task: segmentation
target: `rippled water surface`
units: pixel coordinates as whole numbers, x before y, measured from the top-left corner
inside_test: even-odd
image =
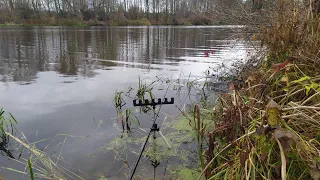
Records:
[[[61,154],[72,167],[79,168],[91,177],[98,177],[104,175],[109,178],[123,179],[120,169],[123,165],[114,159],[114,154],[110,152],[99,153],[98,150],[120,134],[117,128],[116,112],[113,103],[114,91],[137,85],[139,75],[142,80],[152,81],[159,77],[166,77],[172,79],[185,79],[202,77],[209,66],[214,67],[219,64],[230,65],[233,61],[247,58],[247,51],[252,49],[249,43],[240,38],[241,27],[230,26],[210,27],[186,27],[152,26],[150,27],[0,27],[0,106],[14,115],[20,124],[16,127],[32,142],[45,140],[36,144],[39,149],[44,149],[50,143],[50,147],[57,147],[47,151],[54,156]],[[18,179],[16,173],[1,171],[2,176],[6,179]],[[178,113],[175,108],[165,107],[163,111],[173,116]],[[66,134],[73,135],[66,139],[58,134]],[[151,123],[144,123],[145,128],[149,127]],[[159,88],[158,95],[164,95]],[[61,143],[65,141],[63,149]]]

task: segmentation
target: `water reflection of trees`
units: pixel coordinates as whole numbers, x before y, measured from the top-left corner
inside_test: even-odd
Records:
[[[100,27],[94,28],[90,27],[86,28],[65,28],[59,27],[49,28],[23,27],[15,30],[11,28],[0,30],[0,38],[2,43],[0,45],[0,77],[1,81],[12,81],[33,82],[37,77],[37,73],[43,71],[55,71],[66,76],[77,76],[92,77],[96,75],[94,69],[111,69],[105,67],[120,66],[124,66],[127,64],[117,64],[108,60],[130,62],[137,62],[147,64],[162,64],[168,57],[191,56],[198,52],[182,49],[185,48],[208,48],[218,46],[218,42],[207,40],[214,39],[227,39],[234,31],[230,29],[190,28],[179,28],[175,27],[171,28],[156,27],[134,28],[104,28]]]

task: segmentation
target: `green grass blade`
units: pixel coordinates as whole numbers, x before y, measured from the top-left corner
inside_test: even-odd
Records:
[[[9,114],[15,123],[18,124],[18,122],[17,121],[11,113],[9,113]]]
[[[213,180],[219,177],[221,176],[219,175],[221,175],[227,171],[229,169],[225,169],[221,171],[216,174],[209,179],[209,180]]]
[[[32,166],[31,161],[29,158],[28,163],[30,174],[30,176],[31,180],[34,180],[34,176]]]

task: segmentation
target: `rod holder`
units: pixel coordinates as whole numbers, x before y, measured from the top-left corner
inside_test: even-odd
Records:
[[[149,105],[153,107],[155,110],[155,106],[159,105],[170,104],[174,104],[174,98],[171,98],[169,102],[168,99],[169,98],[164,98],[163,102],[162,99],[158,98],[157,101],[154,99],[153,98],[150,102],[148,99],[144,100],[144,103],[142,100],[138,100],[138,103],[137,100],[133,100],[133,105],[136,106],[149,106]]]

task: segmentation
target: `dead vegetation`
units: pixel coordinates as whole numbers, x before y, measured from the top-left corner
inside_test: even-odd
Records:
[[[320,15],[314,12],[312,6],[306,7],[288,1],[282,0],[280,4],[280,8],[272,26],[261,28],[260,38],[267,49],[267,57],[262,60],[261,67],[247,71],[240,76],[246,80],[242,88],[233,88],[229,94],[221,94],[217,106],[210,110],[212,114],[209,119],[216,125],[213,129],[206,128],[206,131],[197,131],[202,137],[200,161],[207,159],[198,180],[203,176],[209,179],[320,179],[319,161],[320,157],[320,71],[319,49],[320,41]],[[200,124],[203,119],[197,116]],[[204,107],[200,111],[209,110]]]

